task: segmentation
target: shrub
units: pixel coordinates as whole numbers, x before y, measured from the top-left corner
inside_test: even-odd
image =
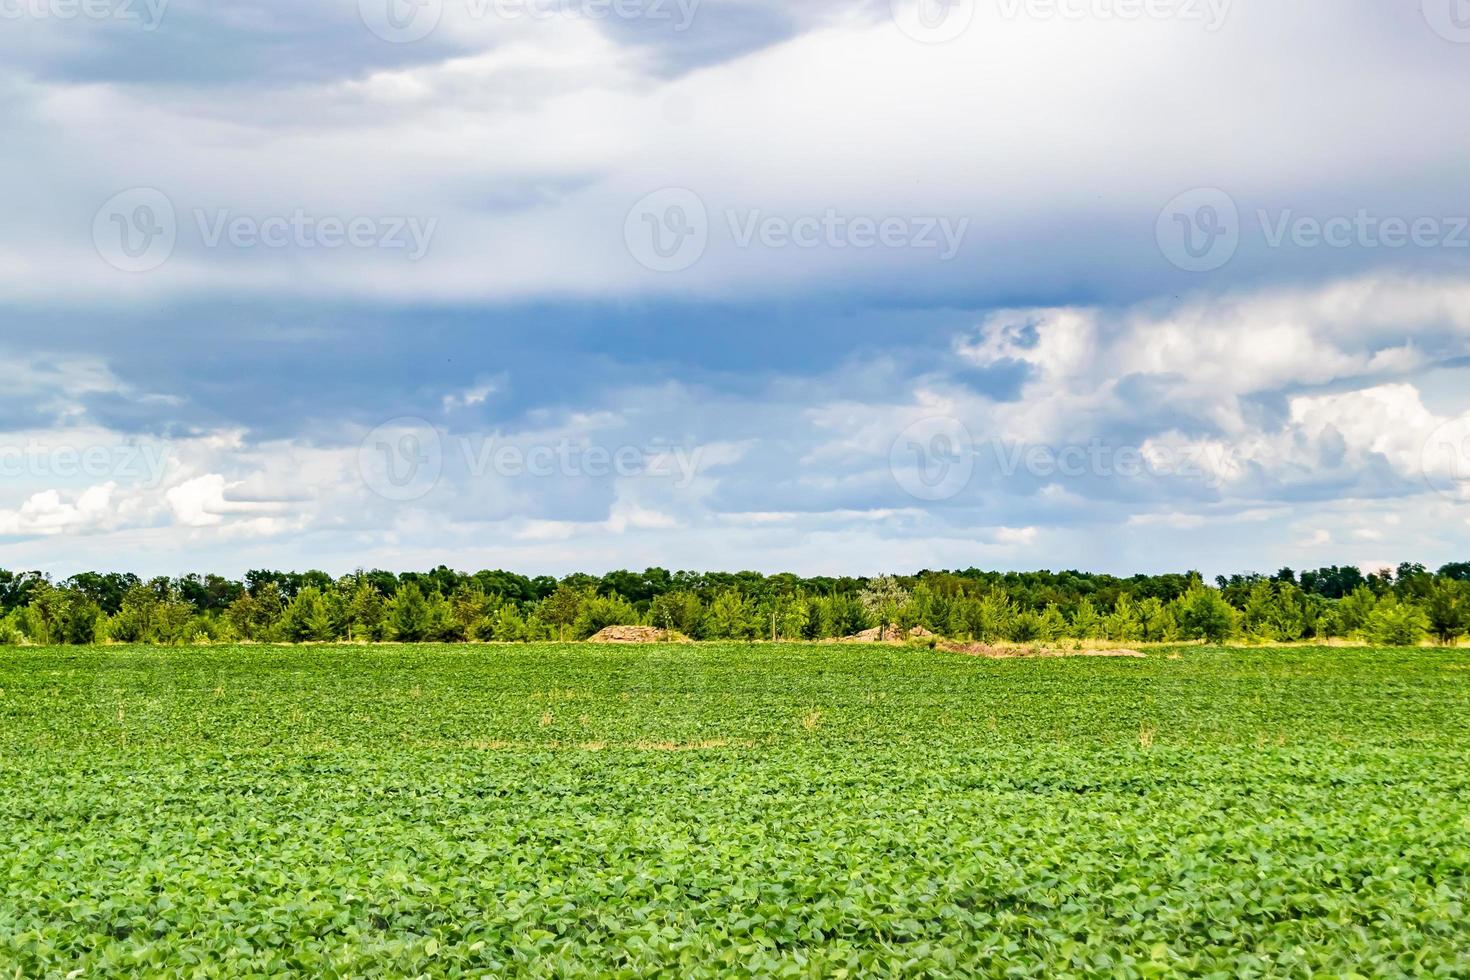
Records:
[[[1421,608],[1400,601],[1397,597],[1390,594],[1382,598],[1367,619],[1363,632],[1373,643],[1388,646],[1413,646],[1418,644],[1429,630],[1429,619]]]
[[[642,625],[642,618],[636,608],[617,594],[604,597],[595,595],[587,597],[582,601],[573,626],[573,634],[579,639],[587,639],[608,627]]]
[[[1200,587],[1192,590],[1180,599],[1177,619],[1181,633],[1186,639],[1202,639],[1213,644],[1220,644],[1234,633],[1237,627],[1237,613],[1216,590]]]

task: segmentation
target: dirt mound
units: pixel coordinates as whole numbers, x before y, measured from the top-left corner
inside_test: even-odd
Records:
[[[866,643],[870,642],[901,643],[908,639],[922,639],[937,635],[921,626],[916,626],[905,632],[897,627],[891,627],[885,631],[881,631],[883,635],[880,641],[880,629],[873,628],[842,638],[840,642],[849,643]]]
[[[590,638],[588,642],[597,643],[612,643],[635,644],[670,642],[690,642],[680,634],[649,626],[609,626]]]
[[[1089,657],[1130,658],[1144,659],[1146,655],[1138,651],[1127,649],[1101,650],[1063,650],[1032,647],[1000,647],[977,643],[944,642],[940,644],[940,649],[970,656],[994,659]]]

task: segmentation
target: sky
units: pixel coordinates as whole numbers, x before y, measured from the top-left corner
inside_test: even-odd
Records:
[[[1470,123],[1470,1],[1441,0],[245,0],[0,0],[0,566],[65,576],[87,569],[163,574],[260,568],[508,568],[534,575],[649,567],[866,575],[940,568],[1236,571],[1470,560]]]

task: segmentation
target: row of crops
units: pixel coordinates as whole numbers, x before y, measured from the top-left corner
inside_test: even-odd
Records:
[[[1465,974],[1470,971],[1470,748],[1470,658],[1456,650],[1182,650],[1137,660],[986,661],[948,654],[867,648],[740,645],[642,649],[539,645],[499,649],[392,648],[20,649],[0,658],[0,836],[0,973],[28,976],[172,974],[457,975],[1168,975]]]

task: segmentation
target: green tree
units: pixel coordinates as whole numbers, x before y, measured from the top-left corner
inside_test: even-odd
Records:
[[[590,590],[578,588],[567,582],[563,582],[555,591],[540,604],[537,615],[557,632],[558,636],[564,637],[572,632],[580,614],[582,606],[592,595]]]
[[[781,598],[776,606],[777,634],[780,639],[799,640],[804,639],[810,620],[808,603],[804,595],[798,594]]]
[[[894,577],[885,575],[872,580],[860,594],[859,599],[868,615],[868,619],[878,624],[880,640],[885,639],[888,630],[898,622],[901,608],[909,602],[910,594]]]
[[[1180,598],[1176,618],[1182,635],[1188,639],[1202,639],[1213,644],[1221,644],[1235,632],[1237,625],[1237,613],[1224,599],[1218,591],[1200,586]]]
[[[1408,602],[1401,600],[1392,592],[1383,596],[1370,614],[1364,627],[1365,634],[1373,643],[1388,646],[1413,646],[1418,644],[1428,632],[1431,623],[1423,610]]]
[[[527,623],[514,603],[505,603],[496,611],[490,627],[491,638],[498,642],[519,642],[529,639],[530,635]]]
[[[1448,645],[1457,643],[1470,629],[1470,593],[1470,585],[1458,581],[1446,579],[1436,581],[1429,591],[1425,608],[1430,630],[1440,643]]]
[[[77,592],[68,592],[60,623],[60,638],[63,643],[77,645],[89,645],[97,641],[100,625],[104,618],[103,611],[99,604],[83,593]]]
[[[651,603],[649,617],[651,624],[659,629],[675,631],[691,637],[699,634],[701,623],[704,613],[703,605],[695,593],[683,590],[675,590],[656,597]]]
[[[1307,633],[1309,626],[1309,608],[1305,594],[1293,583],[1281,583],[1276,588],[1275,600],[1270,615],[1271,628],[1277,640],[1285,642],[1294,642],[1301,639]]]
[[[1012,634],[1012,623],[1017,611],[1010,597],[1002,588],[992,588],[981,599],[976,608],[977,615],[973,625],[973,634],[979,642],[987,643],[1005,639]]]
[[[1038,639],[1048,642],[1055,642],[1065,636],[1068,628],[1066,618],[1057,604],[1051,602],[1042,613],[1039,620]]]
[[[1277,598],[1273,584],[1270,580],[1260,579],[1252,585],[1246,598],[1241,616],[1241,628],[1249,637],[1267,641],[1273,641],[1279,638],[1275,626],[1275,620],[1277,609]]]
[[[1159,596],[1149,596],[1138,605],[1138,617],[1141,625],[1142,639],[1146,642],[1164,642],[1177,638],[1177,627],[1172,609]]]
[[[1124,594],[1118,597],[1113,612],[1104,619],[1103,632],[1108,640],[1118,642],[1135,642],[1143,639],[1143,626],[1136,607],[1129,595]]]
[[[368,641],[381,639],[383,635],[383,623],[386,612],[386,603],[378,589],[366,577],[358,576],[353,580],[349,597],[346,604],[345,619],[346,635],[349,640]]]
[[[389,638],[402,642],[421,642],[428,638],[431,626],[429,604],[419,586],[413,582],[400,587],[393,599],[388,602],[385,617],[386,631]]]
[[[145,643],[154,641],[157,628],[159,600],[154,590],[147,585],[140,583],[128,588],[121,599],[119,611],[111,620],[108,626],[109,637],[116,641],[126,643]]]
[[[455,614],[455,608],[452,602],[436,589],[425,594],[427,627],[424,639],[435,642],[448,643],[463,642],[466,638],[463,626]]]
[[[64,591],[43,580],[35,585],[30,592],[24,614],[25,633],[33,641],[42,645],[50,645],[62,640],[63,623],[68,605],[68,599]]]
[[[717,596],[705,618],[703,627],[705,639],[752,639],[759,634],[753,619],[751,608],[737,589],[727,589]]]
[[[287,606],[281,618],[278,631],[281,638],[290,642],[316,641],[321,642],[335,640],[338,635],[337,626],[328,599],[317,586],[308,586],[303,588]]]
[[[854,596],[835,594],[822,597],[815,601],[817,616],[819,637],[848,637],[868,629],[870,625],[867,614],[862,605]]]
[[[642,618],[635,606],[616,594],[608,596],[593,595],[584,597],[572,630],[576,638],[584,640],[611,626],[630,626],[641,625]]]
[[[1342,635],[1355,635],[1364,630],[1370,616],[1376,608],[1378,600],[1374,593],[1365,585],[1357,588],[1349,595],[1339,600],[1335,608],[1338,627]]]
[[[1020,643],[1028,643],[1042,639],[1043,627],[1042,616],[1031,610],[1023,610],[1011,617],[1009,640]]]
[[[1079,639],[1089,639],[1098,637],[1103,627],[1102,619],[1090,599],[1085,597],[1080,601],[1072,618],[1071,629],[1071,635]]]

